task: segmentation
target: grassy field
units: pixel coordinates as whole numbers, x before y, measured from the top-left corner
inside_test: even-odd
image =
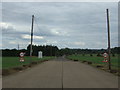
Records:
[[[76,60],[85,61],[89,61],[94,63],[95,64],[105,65],[107,63],[101,62],[105,59],[102,57],[96,57],[98,56],[94,54],[93,56],[90,56],[90,54],[86,54],[85,56],[81,55],[71,55],[66,58]],[[113,68],[115,68],[119,67],[120,69],[120,60],[118,59],[118,55],[115,55],[115,57],[111,57],[111,64]]]
[[[5,69],[16,67],[28,64],[31,62],[36,61],[49,60],[55,58],[53,57],[45,57],[41,58],[35,57],[24,57],[25,62],[21,62],[19,61],[20,57],[2,57],[2,68]]]

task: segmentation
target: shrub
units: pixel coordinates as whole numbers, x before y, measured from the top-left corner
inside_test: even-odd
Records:
[[[93,56],[91,53],[90,56]]]
[[[112,54],[113,57],[115,57],[115,54]]]
[[[99,53],[96,55],[99,57],[103,56]]]
[[[84,56],[85,56],[85,54],[81,54]]]

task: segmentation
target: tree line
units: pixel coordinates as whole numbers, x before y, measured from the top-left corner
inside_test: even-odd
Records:
[[[65,49],[60,49],[59,51],[59,55],[65,55],[78,54],[99,54],[97,55],[102,54],[105,52],[108,53],[108,50],[106,49],[76,49],[64,48]],[[120,54],[120,47],[113,47],[115,48],[111,48],[111,54]]]
[[[38,56],[38,51],[42,51],[43,52],[43,56],[56,56],[58,51],[59,50],[57,46],[47,45],[45,46],[44,44],[43,46],[41,45],[36,46],[38,45],[32,45],[32,47],[33,51],[32,56]],[[19,56],[20,52],[24,52],[25,54],[25,56],[30,56],[30,44],[29,46],[28,44],[27,49],[19,49],[21,50],[13,49],[3,49],[2,52],[2,56]]]
[[[33,52],[32,55],[34,56],[38,56],[38,51],[42,51],[43,52],[43,56],[60,56],[64,55],[79,54],[100,54],[108,51],[106,50],[108,49],[74,49],[66,48],[60,49],[56,46],[50,45],[40,45],[36,46],[38,45],[33,45],[32,48],[33,48]],[[2,49],[2,54],[3,58],[5,56],[14,56],[12,57],[17,56],[19,56],[20,52],[25,52],[25,56],[30,56],[30,44],[29,46],[28,44],[27,49],[19,49],[21,50],[13,49]],[[120,47],[113,47],[115,48],[111,48],[111,53],[114,54],[120,54]]]

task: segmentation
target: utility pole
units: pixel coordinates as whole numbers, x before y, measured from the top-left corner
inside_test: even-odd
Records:
[[[109,17],[109,11],[110,10],[106,9],[107,15],[107,24],[108,36],[108,58],[109,62],[108,60],[109,66],[109,70],[111,70],[111,60],[110,56],[111,52],[110,47],[110,30]]]
[[[51,54],[50,54],[52,57],[52,44],[49,46],[51,47],[50,50]]]
[[[19,43],[18,45],[18,51],[19,49]]]
[[[32,47],[33,37],[33,29],[34,19],[34,15],[32,15],[32,20],[31,33],[31,39],[30,52],[30,56],[32,56],[33,51]]]

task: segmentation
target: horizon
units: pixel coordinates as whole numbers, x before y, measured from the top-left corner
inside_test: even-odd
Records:
[[[72,49],[84,49],[97,50],[101,50],[102,49],[107,50],[107,48],[67,48],[69,47],[60,48],[57,46],[55,46],[59,49],[67,49],[65,48]],[[0,49],[1,50],[9,49],[10,50],[14,49],[18,50],[18,48],[2,48],[4,49]],[[50,45],[35,45],[38,46],[52,46]],[[19,48],[19,50],[26,49],[27,51],[27,47],[25,48]],[[116,48],[116,47],[111,47],[111,49]],[[117,47],[118,49],[119,47],[120,46]],[[54,46],[56,45],[51,45]],[[35,46],[34,44],[33,46]]]

